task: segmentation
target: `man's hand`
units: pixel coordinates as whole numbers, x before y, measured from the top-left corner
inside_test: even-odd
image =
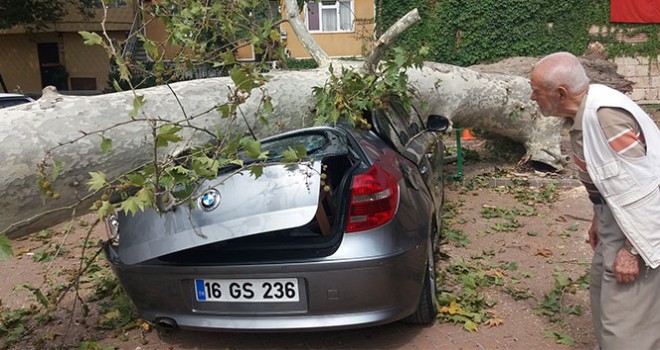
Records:
[[[588,240],[592,248],[594,251],[599,241],[597,229],[597,219],[595,213],[592,220],[592,223],[588,231]]]
[[[639,260],[638,256],[634,255],[624,246],[618,251],[613,265],[614,273],[617,282],[624,284],[634,282],[637,278],[639,274],[640,269],[639,264]]]

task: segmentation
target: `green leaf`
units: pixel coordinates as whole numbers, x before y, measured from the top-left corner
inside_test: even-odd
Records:
[[[263,111],[265,115],[269,115],[273,113],[273,110],[272,99],[270,96],[266,96],[263,100]]]
[[[182,175],[186,175],[191,173],[190,169],[180,165],[173,167],[172,169],[174,172]]]
[[[568,335],[564,334],[562,334],[562,335],[557,341],[558,344],[562,344],[565,345],[570,346],[574,345],[575,341],[573,338]]]
[[[213,65],[216,66],[232,65],[237,63],[236,59],[232,50],[228,50],[221,54],[220,57],[222,61],[216,64]]]
[[[144,176],[140,174],[135,173],[126,175],[126,178],[131,185],[140,186],[144,185],[144,184],[146,180]]]
[[[41,305],[45,307],[48,307],[49,303],[47,299],[41,291],[40,289],[26,284],[21,284],[16,286],[16,290],[25,289],[31,291]]]
[[[269,37],[273,42],[280,42],[281,35],[280,34],[279,28],[270,30]]]
[[[464,325],[464,329],[470,332],[474,332],[478,330],[478,326],[475,322],[468,320],[467,320]]]
[[[133,196],[126,198],[123,202],[122,200],[120,207],[125,213],[134,215],[140,210],[141,206],[145,205],[137,198]]]
[[[562,332],[563,333],[547,330],[543,332],[546,337],[554,339],[556,343],[565,345],[570,346],[574,345],[575,341],[571,336],[567,334]]]
[[[166,147],[171,142],[178,142],[182,140],[182,138],[176,134],[183,129],[181,127],[170,124],[167,124],[160,127],[157,136],[157,147]]]
[[[266,159],[266,154],[261,152],[261,144],[260,142],[248,137],[241,139],[241,145],[246,152],[246,156],[252,159]]]
[[[159,55],[157,46],[155,42],[143,36],[144,35],[138,35],[139,39],[143,42],[143,47],[145,51],[151,58],[156,59],[157,59]]]
[[[518,264],[515,262],[507,262],[509,263],[505,263],[501,266],[503,270],[507,270],[511,271],[519,269],[518,268]]]
[[[239,137],[233,137],[230,141],[226,146],[223,152],[227,155],[233,155],[237,152],[240,147],[240,143],[241,141]],[[221,133],[223,131],[219,130],[216,132]],[[220,140],[223,137],[219,137]]]
[[[200,156],[194,157],[192,161],[192,169],[198,176],[206,178],[212,178],[216,176],[219,168],[219,162],[215,160],[204,155]]]
[[[106,175],[102,172],[89,172],[91,179],[88,183],[89,188],[94,191],[102,189],[103,187],[107,185],[107,179]]]
[[[222,117],[223,118],[227,118],[231,116],[235,111],[237,107],[233,104],[224,104],[217,107],[217,110],[221,113]]]
[[[92,32],[82,31],[77,32],[82,36],[85,45],[101,45],[102,43],[102,38],[99,34]]]
[[[133,100],[133,109],[129,114],[130,117],[134,117],[138,115],[137,114],[140,108],[144,105],[146,101],[143,95],[137,95]]]
[[[425,46],[420,47],[420,49],[418,51],[418,55],[424,57],[428,56],[430,52],[429,47],[424,45]]]
[[[36,262],[48,262],[52,261],[55,257],[48,251],[51,247],[50,243],[47,246],[40,250],[36,252],[33,256],[33,261]]]
[[[116,56],[115,58],[120,75],[120,80],[127,81],[129,81],[131,75],[129,70],[126,64],[120,56]]]
[[[563,287],[567,286],[571,284],[571,279],[567,276],[560,274],[555,277],[556,281],[556,284],[562,287]]]
[[[153,205],[153,201],[154,195],[152,190],[148,188],[143,188],[138,191],[139,192],[135,195],[139,202],[139,206],[140,210],[144,210],[145,206],[148,205],[152,206]]]
[[[474,276],[470,275],[464,275],[462,276],[461,277],[461,281],[464,287],[470,289],[474,290],[477,288],[477,284],[475,279]]]
[[[107,153],[111,151],[112,147],[112,140],[108,138],[104,137],[103,138],[100,146],[101,148],[102,153]]]
[[[293,163],[291,162],[296,162],[306,157],[307,157],[307,152],[305,146],[301,144],[297,144],[296,143],[295,148],[290,147],[286,150],[282,152],[283,159],[281,160],[284,162]]]
[[[567,313],[569,314],[578,315],[578,316],[582,314],[581,306],[579,305],[572,305],[574,306],[569,306],[566,310]]]
[[[108,201],[102,201],[102,205],[97,211],[98,217],[101,219],[105,218],[115,213],[115,209],[113,205]]]
[[[263,175],[263,165],[259,164],[254,164],[250,166],[250,173],[256,178],[258,178]]]
[[[299,158],[296,153],[296,152],[293,148],[289,147],[288,149],[282,152],[282,161],[290,163],[295,162],[299,160]]]
[[[360,98],[357,98],[352,101],[352,102],[356,107],[362,110],[366,110],[369,104],[369,100]]]
[[[123,90],[119,84],[116,79],[113,79],[112,83],[113,87],[117,93],[118,92],[124,91]]]
[[[44,295],[40,289],[36,288],[33,290],[33,294],[34,294],[37,300],[42,306],[47,307],[48,307],[49,303],[47,298]]]
[[[252,76],[248,75],[246,72],[241,69],[237,68],[233,68],[230,72],[230,76],[236,88],[240,91],[244,92],[248,92],[255,88],[259,87],[259,84],[254,80]]]
[[[11,248],[11,240],[7,238],[4,234],[0,234],[0,261],[4,261],[5,260],[9,257],[13,255],[13,252]]]
[[[59,175],[59,173],[63,166],[63,162],[61,161],[55,161],[53,167],[51,174],[51,178],[53,181],[57,179]]]
[[[233,68],[230,72],[230,76],[235,86],[240,90],[244,90],[241,85],[247,85],[248,79],[249,81],[248,76],[245,72],[240,69],[236,68]]]
[[[295,150],[297,157],[301,159],[307,157],[307,150],[305,146],[301,144],[296,144],[295,146]]]

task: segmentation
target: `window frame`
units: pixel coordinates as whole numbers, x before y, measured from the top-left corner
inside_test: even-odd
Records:
[[[335,0],[334,5],[325,5],[323,0],[316,3],[318,10],[318,30],[314,30],[310,29],[310,21],[309,8],[308,4],[311,2],[316,2],[316,0],[305,1],[304,10],[304,20],[306,28],[313,34],[326,33],[355,33],[355,0]],[[326,10],[330,9],[334,9],[336,13],[336,30],[332,31],[327,31],[323,30],[323,18],[322,14],[324,9]],[[351,23],[350,29],[346,30],[341,30],[341,16],[340,9],[342,5],[341,2],[348,2],[350,7],[349,12]]]

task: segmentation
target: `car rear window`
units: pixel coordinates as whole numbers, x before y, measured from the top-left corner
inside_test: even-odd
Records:
[[[298,135],[291,135],[290,137],[269,141],[262,144],[262,152],[269,151],[269,159],[280,159],[283,152],[289,149],[294,149],[295,151],[298,147],[302,147],[305,149],[307,156],[314,156],[321,151],[327,146],[329,141],[325,134],[302,134]]]
[[[26,103],[31,102],[31,101],[25,98],[19,98],[4,98],[0,99],[0,108],[7,108]]]

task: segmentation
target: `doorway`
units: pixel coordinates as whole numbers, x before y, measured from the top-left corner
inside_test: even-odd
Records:
[[[42,88],[51,85],[56,87],[59,91],[68,90],[68,74],[64,66],[60,62],[59,47],[58,43],[54,42],[52,43],[41,43],[37,44]]]

